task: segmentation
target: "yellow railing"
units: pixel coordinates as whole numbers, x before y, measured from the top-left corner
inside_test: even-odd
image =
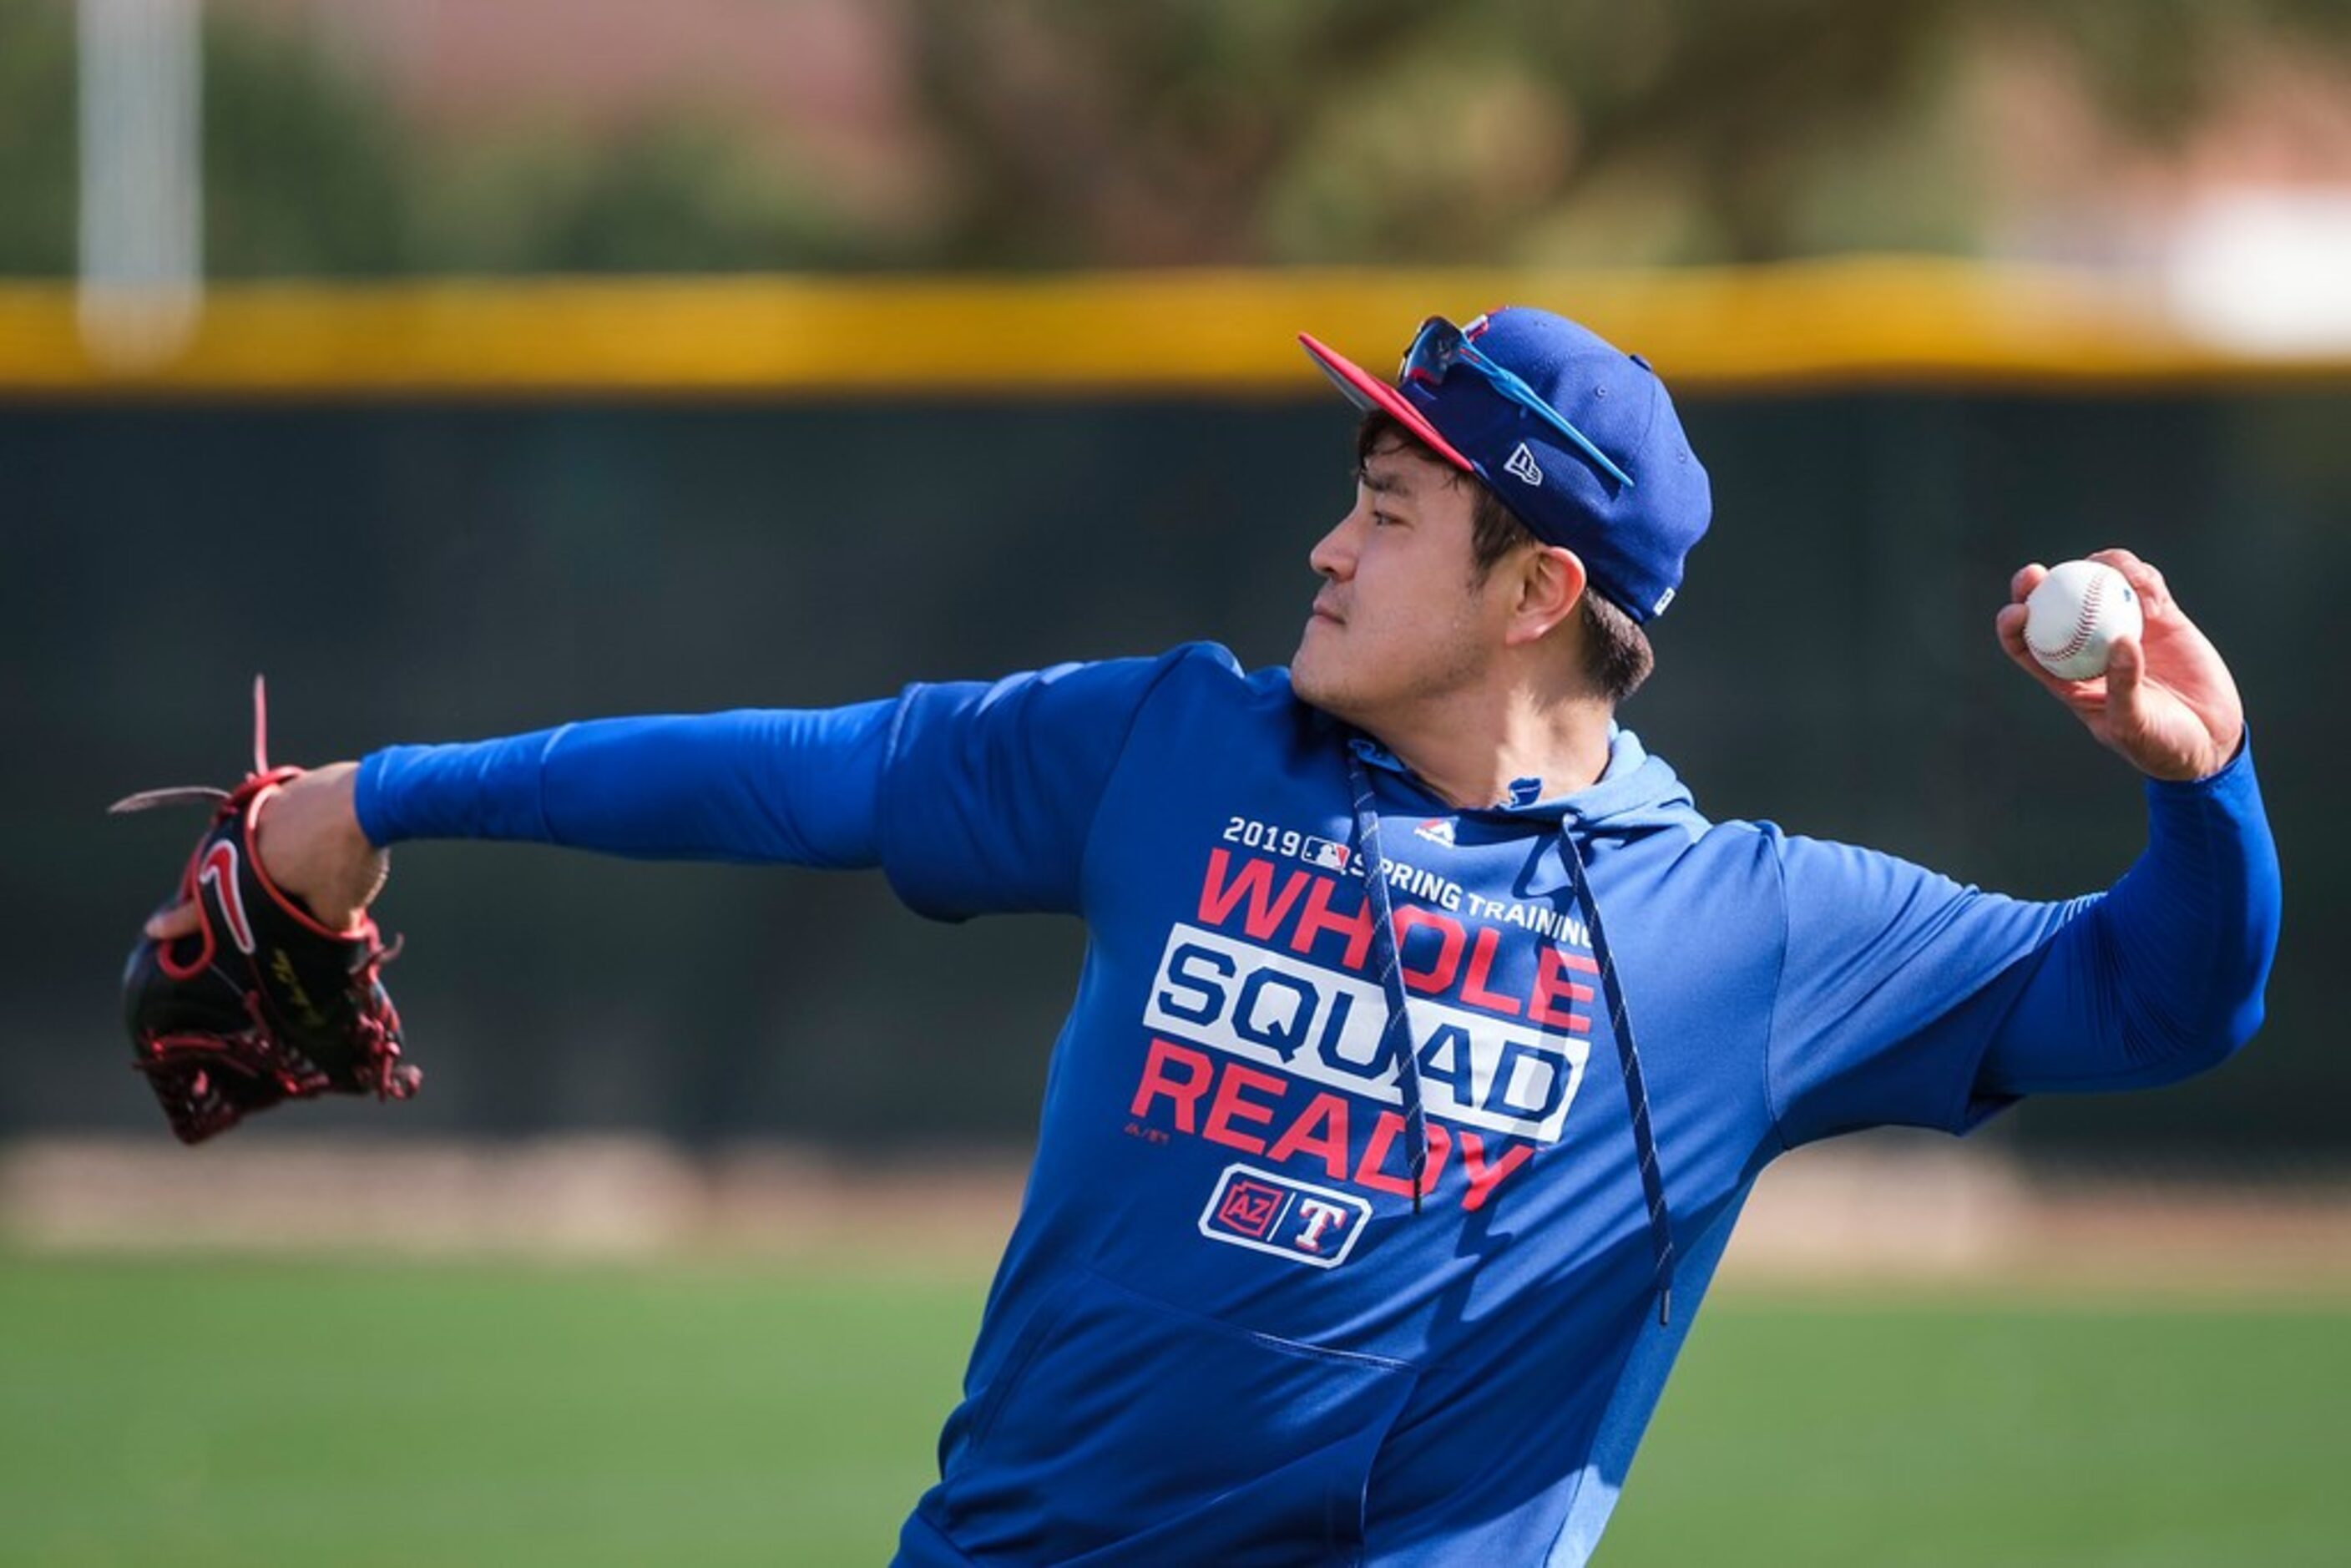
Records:
[[[1424,314],[1468,315],[1505,301],[1541,304],[1579,318],[1620,345],[1646,355],[1677,390],[1745,390],[1896,384],[2039,387],[2351,378],[2351,355],[2260,357],[2195,339],[2168,316],[2159,298],[2096,275],[1910,258],[1858,258],[1752,268],[1626,272],[1325,269],[915,277],[763,276],[699,278],[441,280],[353,285],[277,282],[215,286],[185,347],[152,370],[105,370],[84,349],[68,285],[0,283],[0,396],[863,396],[1080,393],[1302,395],[1322,384],[1293,342],[1302,329],[1384,369]]]

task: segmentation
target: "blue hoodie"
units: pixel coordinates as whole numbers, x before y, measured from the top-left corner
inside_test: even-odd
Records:
[[[1295,698],[1285,670],[1244,673],[1222,648],[1195,644],[1156,659],[1067,666],[994,683],[927,685],[852,709],[599,721],[469,747],[395,747],[365,759],[357,802],[370,838],[527,837],[634,854],[881,866],[913,909],[948,920],[1003,910],[1077,913],[1091,935],[1075,1000],[1051,1056],[1035,1166],[941,1449],[941,1476],[904,1527],[901,1563],[1583,1563],[1598,1539],[1683,1336],[1756,1175],[1782,1151],[1848,1129],[1892,1123],[1963,1132],[2022,1092],[2166,1082],[2219,1061],[2253,1031],[2278,922],[2278,874],[2247,752],[2197,784],[2148,783],[2150,850],[2110,893],[2052,904],[1985,894],[1887,856],[1701,816],[1671,769],[1619,730],[1603,779],[1566,797],[1462,811],[1447,807],[1378,747]],[[1351,750],[1372,783],[1426,1125],[1426,1202],[1416,1216],[1405,1176],[1405,1095],[1383,1050],[1384,1006],[1349,780]],[[1635,1020],[1671,1250],[1654,1230],[1605,980]],[[1603,912],[1613,975],[1592,944],[1587,907]],[[1673,1314],[1660,1318],[1659,1258],[1670,1255]],[[1573,896],[1573,853],[1588,873],[1591,905]]]

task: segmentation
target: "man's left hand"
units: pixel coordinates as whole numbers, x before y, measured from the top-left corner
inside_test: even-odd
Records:
[[[2065,680],[2052,674],[2035,660],[2024,643],[2025,600],[2048,572],[2041,564],[2027,565],[2011,579],[2011,602],[1998,612],[1995,632],[2009,656],[2071,710],[2097,739],[2150,777],[2176,780],[2196,779],[2217,772],[2233,758],[2243,737],[2243,707],[2233,679],[2217,650],[2172,600],[2161,573],[2126,549],[2109,549],[2088,557],[2121,571],[2140,600],[2145,627],[2139,636],[2116,642],[2105,675],[2086,680]]]

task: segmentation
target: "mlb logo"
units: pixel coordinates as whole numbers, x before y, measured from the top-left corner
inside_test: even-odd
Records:
[[[1328,869],[1343,872],[1349,863],[1350,852],[1348,846],[1323,838],[1309,835],[1301,851],[1301,858],[1312,864]]]
[[[1204,1237],[1320,1268],[1332,1269],[1346,1260],[1369,1218],[1372,1206],[1364,1198],[1238,1164],[1226,1167],[1197,1224]]]

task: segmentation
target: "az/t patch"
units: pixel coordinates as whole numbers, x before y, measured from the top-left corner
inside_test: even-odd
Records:
[[[1203,1236],[1323,1269],[1334,1268],[1347,1258],[1371,1213],[1371,1204],[1363,1197],[1302,1182],[1237,1163],[1225,1169],[1197,1225]]]

